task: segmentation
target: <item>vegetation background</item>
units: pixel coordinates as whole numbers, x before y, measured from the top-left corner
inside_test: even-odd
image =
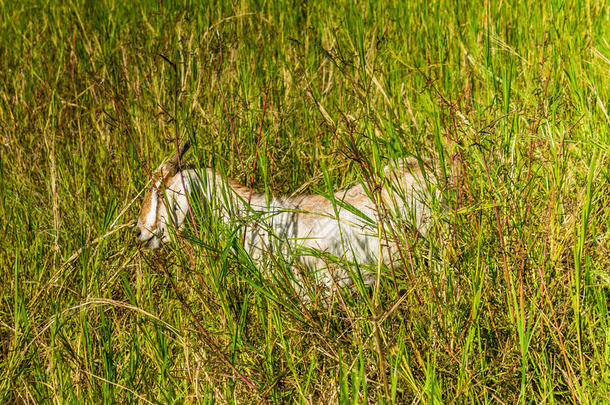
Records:
[[[529,1],[385,1],[381,2],[253,0],[232,1],[0,1],[0,402],[47,403],[603,403],[610,401],[610,189],[609,184],[610,8],[605,0]],[[375,169],[398,156],[428,157],[439,163],[438,183],[447,204],[427,242],[413,234],[396,240],[408,261],[393,272],[384,268],[381,285],[299,305],[285,281],[251,265],[225,237],[222,223],[207,223],[198,237],[193,230],[157,254],[138,250],[132,230],[149,171],[175,150],[175,136],[195,133],[198,143],[187,160],[220,167],[238,181],[274,195],[302,192],[317,193],[375,179]]]

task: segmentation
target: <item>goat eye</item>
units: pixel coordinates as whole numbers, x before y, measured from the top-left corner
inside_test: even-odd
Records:
[[[173,211],[176,212],[180,209],[179,208],[178,204],[174,204],[173,207]]]

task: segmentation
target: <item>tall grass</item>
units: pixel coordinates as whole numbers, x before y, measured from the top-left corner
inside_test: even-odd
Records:
[[[0,339],[0,398],[2,402],[279,403],[602,403],[610,401],[610,208],[609,165],[610,9],[605,1],[486,2],[435,1],[335,2],[158,2],[73,1],[19,2],[0,0]],[[292,286],[310,279],[294,275],[286,260],[275,260],[268,269],[250,261],[233,232],[235,227],[199,212],[197,226],[157,253],[140,251],[131,232],[149,172],[175,149],[175,137],[194,133],[197,141],[189,162],[213,167],[269,195],[304,193],[326,194],[359,181],[372,190],[382,165],[404,155],[430,158],[440,166],[435,178],[445,203],[435,204],[436,224],[426,240],[407,229],[379,230],[379,235],[400,246],[402,260],[394,266],[373,268],[379,279],[368,289],[358,280],[361,269],[351,265],[356,287],[327,298],[309,285],[311,303],[302,304]]]

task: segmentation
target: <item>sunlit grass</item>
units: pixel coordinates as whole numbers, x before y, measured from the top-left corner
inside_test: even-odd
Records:
[[[610,97],[610,9],[604,1],[463,3],[410,1],[363,4],[319,2],[244,2],[196,5],[185,2],[0,2],[0,398],[2,402],[281,403],[602,403],[610,401],[610,234],[609,109]],[[194,133],[197,141],[187,160],[203,167],[211,166],[271,196],[297,192],[325,194],[358,182],[370,186],[385,163],[407,155],[436,161],[435,182],[443,197],[434,205],[436,223],[425,241],[414,232],[387,232],[386,239],[401,246],[401,261],[392,268],[382,268],[379,282],[366,289],[358,278],[358,267],[345,264],[356,277],[354,289],[327,297],[293,271],[283,257],[265,267],[251,262],[235,237],[236,223],[223,223],[200,212],[197,232],[190,228],[173,244],[156,253],[139,251],[131,231],[150,172],[175,149],[174,137]],[[312,301],[303,305],[293,284],[304,283]]]

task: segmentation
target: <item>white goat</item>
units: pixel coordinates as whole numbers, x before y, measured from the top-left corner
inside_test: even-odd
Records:
[[[374,200],[361,184],[343,191],[335,192],[332,198],[316,195],[275,198],[268,201],[264,194],[257,193],[217,174],[211,169],[200,171],[193,169],[179,170],[179,160],[191,145],[188,140],[169,161],[161,165],[153,174],[153,185],[146,195],[137,224],[136,237],[146,249],[155,249],[170,240],[170,227],[180,229],[189,213],[191,198],[196,191],[204,208],[226,222],[235,219],[246,224],[242,229],[243,245],[255,263],[263,264],[270,256],[293,258],[307,269],[316,273],[317,282],[329,289],[335,282],[340,286],[350,284],[348,266],[329,266],[329,260],[369,265],[382,263],[387,265],[396,255],[395,243],[386,243],[381,227],[390,225],[402,235],[403,225],[412,230],[414,225],[423,236],[427,233],[431,220],[428,204],[430,194],[424,178],[423,163],[414,158],[401,159],[395,167],[385,166],[383,186],[374,192]],[[365,271],[362,275],[366,284],[371,284],[373,273]]]

